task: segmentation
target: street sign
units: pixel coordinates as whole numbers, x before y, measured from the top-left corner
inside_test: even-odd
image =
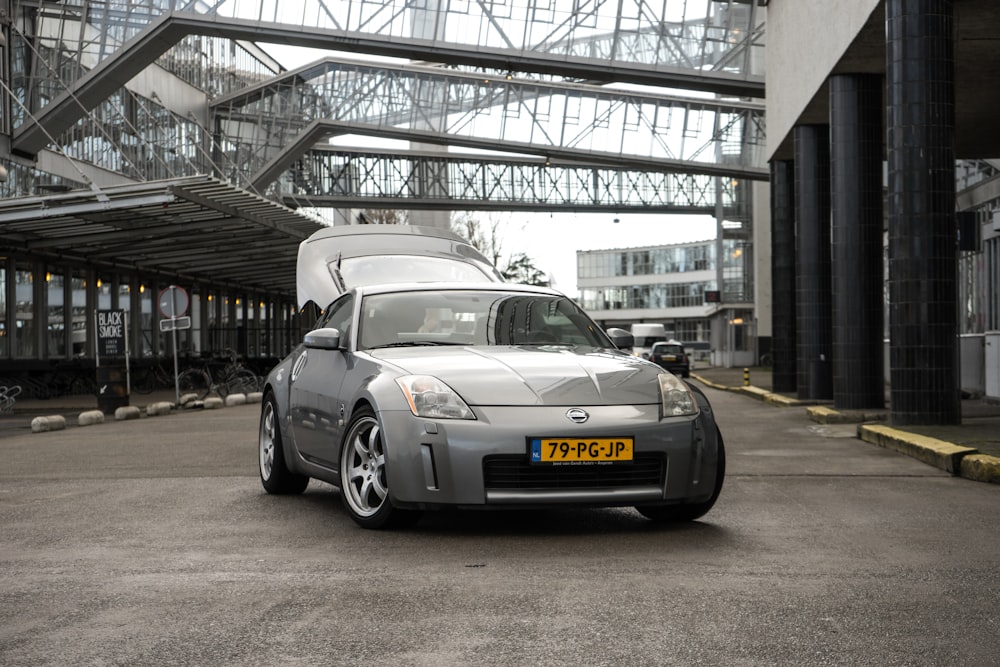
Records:
[[[186,291],[181,287],[172,285],[160,291],[158,299],[159,309],[162,316],[166,318],[177,318],[186,314],[189,305],[189,297]]]
[[[96,322],[98,357],[125,357],[127,352],[125,317],[125,310],[118,309],[116,310],[98,310],[96,314]]]
[[[159,322],[159,327],[161,332],[191,329],[191,319],[188,315],[183,317],[181,317],[166,319],[161,319]]]

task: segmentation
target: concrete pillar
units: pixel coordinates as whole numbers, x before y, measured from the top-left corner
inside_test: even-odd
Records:
[[[772,308],[772,388],[777,393],[797,393],[796,305],[795,248],[794,167],[793,161],[777,160],[770,164]]]
[[[890,355],[890,418],[893,424],[960,424],[957,286],[957,240],[955,210],[954,87],[954,3],[950,0],[886,0],[888,209],[889,243]]]
[[[832,344],[831,263],[830,232],[830,160],[829,129],[828,125],[801,125],[794,128],[796,240],[796,296],[798,397],[804,399],[831,399],[833,394],[831,366]]]
[[[884,300],[882,182],[882,107],[883,83],[880,74],[834,75],[830,83],[833,341],[833,406],[838,409],[880,409],[885,407],[885,386],[883,368],[883,306]]]

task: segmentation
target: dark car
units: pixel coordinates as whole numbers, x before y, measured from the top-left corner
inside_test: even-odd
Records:
[[[691,365],[690,360],[681,342],[674,340],[654,344],[650,353],[649,360],[657,364],[666,370],[676,375],[686,378],[690,376]]]

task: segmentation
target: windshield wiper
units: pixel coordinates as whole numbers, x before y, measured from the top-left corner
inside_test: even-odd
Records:
[[[372,346],[371,346],[366,349],[377,349],[397,347],[418,346],[465,346],[467,343],[448,341],[418,340],[413,341],[403,341]]]

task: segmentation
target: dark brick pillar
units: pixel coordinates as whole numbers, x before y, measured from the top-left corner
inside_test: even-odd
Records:
[[[828,125],[802,125],[794,128],[796,239],[796,289],[798,398],[807,399],[831,399],[833,394],[831,365],[832,345],[831,260],[830,235],[830,160],[829,129]]]
[[[833,405],[839,409],[885,408],[883,306],[884,302],[882,180],[882,118],[883,84],[881,75],[835,75],[830,78],[830,106],[832,250],[833,350]]]
[[[886,0],[887,78],[887,141],[888,177],[891,423],[899,424],[956,424],[961,422],[958,364],[957,265],[957,238],[955,221],[954,78],[953,2],[949,0]]]
[[[777,160],[770,163],[771,215],[772,322],[772,391],[783,393],[797,393],[796,307],[795,246],[794,165],[792,161]]]

